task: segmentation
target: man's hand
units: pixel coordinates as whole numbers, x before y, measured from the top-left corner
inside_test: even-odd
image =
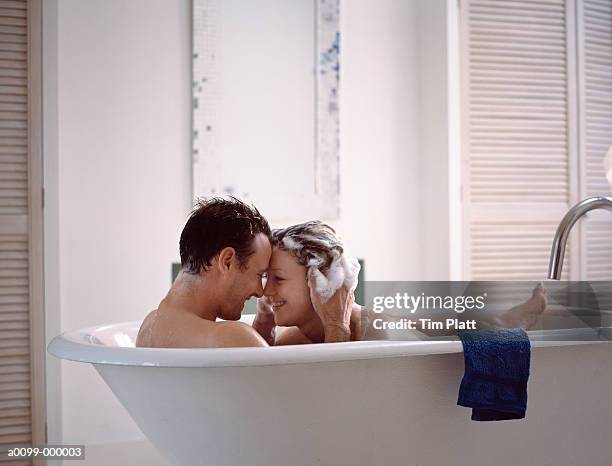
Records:
[[[321,319],[324,327],[325,335],[325,342],[330,342],[349,341],[351,336],[350,327],[350,318],[354,301],[354,290],[347,288],[344,283],[337,289],[330,299],[324,301],[316,290],[317,274],[322,274],[319,270],[312,267],[308,269],[308,283],[311,301],[315,310]]]
[[[254,318],[252,326],[264,339],[270,346],[273,346],[275,341],[276,327],[272,307],[267,297],[257,299],[257,309],[255,318]]]

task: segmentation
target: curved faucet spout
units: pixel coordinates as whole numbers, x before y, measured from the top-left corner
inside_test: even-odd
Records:
[[[548,277],[550,279],[560,280],[561,276],[563,263],[566,244],[571,230],[576,221],[589,211],[596,209],[603,209],[612,211],[612,197],[590,197],[578,203],[569,210],[560,223],[557,229],[552,247],[549,264]]]

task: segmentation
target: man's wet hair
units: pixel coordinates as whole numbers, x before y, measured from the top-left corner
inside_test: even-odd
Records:
[[[184,272],[191,274],[197,274],[202,270],[206,271],[211,265],[211,261],[225,246],[234,248],[240,267],[244,269],[249,257],[255,252],[253,248],[253,241],[256,235],[263,233],[271,242],[271,230],[267,221],[254,206],[250,206],[235,197],[223,198],[216,197],[207,199],[198,199],[181,234],[179,246],[182,268]]]

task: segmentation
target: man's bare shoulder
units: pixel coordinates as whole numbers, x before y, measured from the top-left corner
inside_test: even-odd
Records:
[[[250,326],[244,323],[236,321],[210,321],[180,309],[163,308],[153,311],[144,319],[138,334],[136,346],[142,347],[173,348],[208,348],[231,347],[252,347],[267,346],[265,340]]]
[[[137,336],[136,343],[136,347],[147,347],[151,346],[153,334],[153,326],[157,313],[157,309],[150,312],[144,319],[141,325]]]
[[[214,347],[258,347],[269,346],[263,338],[254,328],[244,322],[234,321],[221,321],[215,323]]]
[[[208,334],[206,321],[192,314],[176,309],[159,308],[149,313],[143,321],[140,327],[136,341],[136,347],[169,348],[182,348],[191,347],[199,336]],[[213,324],[209,321],[208,328]]]

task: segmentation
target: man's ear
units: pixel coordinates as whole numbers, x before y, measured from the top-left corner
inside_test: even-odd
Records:
[[[233,264],[236,254],[234,248],[230,247],[226,247],[221,250],[218,257],[218,265],[220,273],[225,273],[229,271]]]

